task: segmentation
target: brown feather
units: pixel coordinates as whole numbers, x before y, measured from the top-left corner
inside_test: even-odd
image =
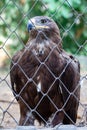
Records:
[[[79,84],[80,76],[80,70],[79,63],[72,55],[68,55],[62,48],[61,38],[60,35],[59,30],[57,26],[53,20],[51,20],[50,25],[48,22],[49,29],[35,30],[35,29],[30,32],[30,35],[29,40],[25,48],[20,51],[14,55],[12,59],[10,77],[11,77],[11,81],[13,92],[19,104],[20,108],[20,120],[19,124],[22,125],[29,125],[34,124],[34,119],[37,119],[40,123],[42,122],[46,123],[52,115],[56,113],[51,123],[50,121],[50,124],[54,126],[62,122],[63,123],[65,124],[76,123],[77,113],[79,103],[80,93],[80,88]],[[39,20],[44,17],[40,16],[41,17],[35,17],[35,19],[39,19]],[[40,82],[40,88],[37,87]],[[71,119],[71,120],[66,116],[68,115]],[[73,91],[76,89],[75,93]],[[44,18],[45,20],[45,15]],[[33,116],[30,115],[32,114]]]

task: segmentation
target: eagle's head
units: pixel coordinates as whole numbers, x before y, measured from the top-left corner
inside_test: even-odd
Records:
[[[31,18],[28,22],[27,27],[29,34],[29,38],[30,40],[35,39],[36,39],[36,43],[42,43],[43,40],[44,42],[44,40],[49,42],[49,44],[52,40],[52,42],[58,44],[58,46],[61,50],[62,47],[60,34],[59,29],[57,25],[54,21],[54,20],[46,16],[38,16]]]

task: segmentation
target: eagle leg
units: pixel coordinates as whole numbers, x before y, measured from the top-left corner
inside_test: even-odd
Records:
[[[64,117],[64,113],[61,111],[57,113],[54,118],[52,122],[52,125],[53,127],[61,123],[64,123],[62,122]]]

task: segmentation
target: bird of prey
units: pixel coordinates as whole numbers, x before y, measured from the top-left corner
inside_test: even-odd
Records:
[[[20,118],[19,125],[34,125],[34,121],[36,118],[41,125],[42,121],[45,125],[50,125],[54,127],[55,126],[60,123],[67,124],[72,124],[76,123],[78,107],[79,106],[80,92],[80,87],[79,83],[80,79],[80,66],[79,62],[76,58],[71,55],[68,54],[63,50],[62,45],[62,40],[61,38],[59,29],[57,25],[54,21],[54,20],[46,16],[38,16],[31,18],[28,22],[27,27],[29,34],[29,39],[25,47],[14,55],[12,59],[10,73],[11,82],[13,93],[19,104],[20,108]],[[52,119],[49,121],[50,117]]]

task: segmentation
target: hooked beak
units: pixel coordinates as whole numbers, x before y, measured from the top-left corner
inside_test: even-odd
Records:
[[[28,32],[29,32],[34,29],[38,30],[41,29],[47,29],[50,28],[46,25],[36,25],[35,22],[34,22],[31,20],[29,20],[27,26]]]

